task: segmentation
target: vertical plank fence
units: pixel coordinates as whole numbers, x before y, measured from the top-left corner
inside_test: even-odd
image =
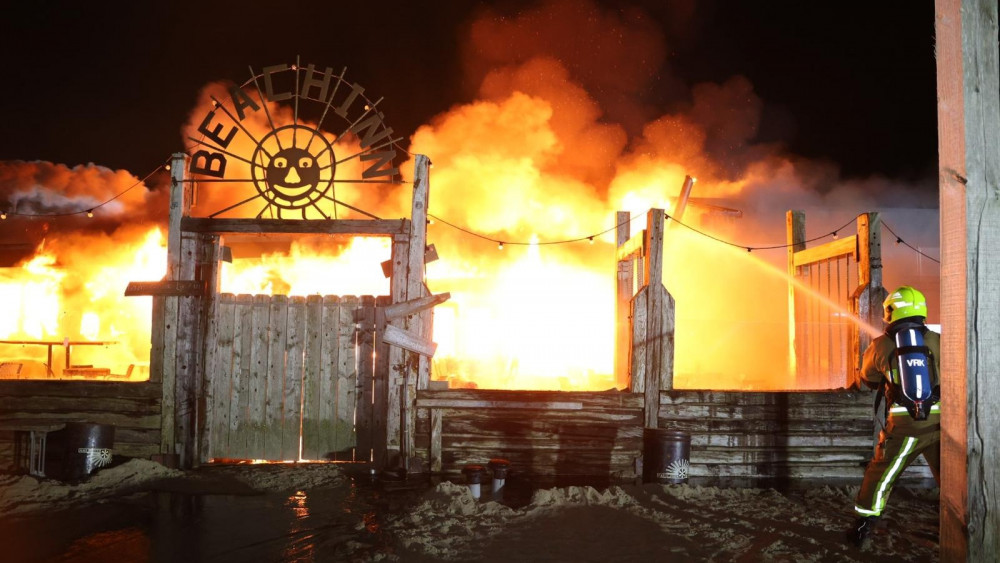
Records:
[[[207,347],[212,349],[207,417],[208,459],[318,460],[352,460],[359,441],[354,432],[355,407],[358,387],[371,389],[371,379],[359,378],[359,363],[355,351],[355,319],[374,315],[374,298],[300,297],[222,294],[218,296],[215,319],[209,325],[213,330],[208,334]],[[373,330],[361,338],[361,355],[368,354],[369,362],[361,362],[363,369],[372,370]],[[370,433],[373,416],[370,390],[366,409],[359,409],[359,427]],[[359,309],[372,312],[359,315]]]
[[[850,314],[873,326],[880,326],[881,304],[887,293],[882,286],[881,259],[881,224],[878,213],[865,213],[858,216],[857,233],[807,248],[805,241],[805,215],[798,211],[788,211],[786,215],[789,249],[788,260],[789,276],[793,281],[789,283],[789,319],[790,361],[794,367],[795,379],[793,388],[824,389],[846,387],[857,380],[861,357],[871,339],[867,331],[850,321]]]

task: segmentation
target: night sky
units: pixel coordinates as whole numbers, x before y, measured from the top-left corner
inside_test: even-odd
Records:
[[[386,122],[406,135],[450,107],[474,99],[478,78],[466,71],[469,24],[487,8],[500,17],[514,17],[538,2],[354,2],[215,3],[133,2],[114,10],[93,3],[23,2],[5,9],[0,28],[0,54],[3,64],[1,160],[43,160],[73,165],[91,162],[142,176],[182,146],[180,131],[201,87],[212,80],[242,81],[249,77],[249,68],[294,61],[296,55],[319,66],[348,67],[348,77],[364,85],[373,96],[384,96]],[[689,85],[744,75],[764,103],[756,143],[780,143],[790,154],[837,164],[845,178],[880,175],[933,188],[936,165],[936,101],[933,43],[933,2],[786,2],[600,1],[601,9],[644,19],[662,31],[665,58],[651,70],[652,79],[634,95],[650,119],[688,101]],[[617,120],[635,134],[628,117]]]

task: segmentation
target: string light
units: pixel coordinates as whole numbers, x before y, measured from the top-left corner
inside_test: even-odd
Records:
[[[94,216],[93,209],[89,209],[86,214],[88,218],[92,218]]]
[[[500,241],[502,242],[499,242],[498,247],[499,250],[503,250],[504,248],[504,242]]]
[[[7,216],[6,212],[0,212],[0,220],[4,220],[8,217]]]
[[[838,233],[837,231],[833,231],[831,234],[833,239],[836,240],[838,239]]]
[[[589,238],[588,236],[588,240],[591,245],[594,244],[594,236],[590,236]]]

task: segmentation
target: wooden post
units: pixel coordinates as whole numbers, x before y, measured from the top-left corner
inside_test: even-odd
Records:
[[[429,295],[425,282],[425,258],[427,246],[427,227],[429,199],[429,171],[431,163],[427,155],[416,155],[414,167],[414,179],[411,218],[411,231],[409,253],[409,267],[407,283],[407,300],[417,299]],[[431,358],[425,355],[408,352],[411,361],[407,363],[412,368],[408,371],[403,392],[403,419],[401,458],[403,468],[408,470],[410,457],[414,455],[414,430],[416,422],[415,398],[417,389],[425,389],[429,387]],[[426,309],[410,320],[404,326],[418,336],[430,340],[432,335],[433,309]]]
[[[162,339],[162,356],[155,362],[150,362],[161,372],[156,375],[162,384],[161,454],[179,454],[177,436],[177,370],[178,350],[177,343],[180,305],[180,298],[175,296],[164,297],[161,317],[153,319],[154,342]],[[186,182],[186,155],[182,153],[174,153],[171,160],[171,187],[168,226],[168,267],[166,280],[181,280],[182,246],[181,219],[189,211],[191,183]],[[162,338],[155,333],[161,332]]]
[[[859,214],[857,227],[858,261],[858,272],[860,293],[856,296],[854,309],[861,320],[872,326],[880,326],[882,322],[882,305],[888,293],[882,284],[881,241],[881,221],[878,212]],[[856,336],[854,346],[855,352],[850,360],[848,385],[860,380],[860,371],[863,354],[873,338],[866,332],[857,328],[853,331]]]
[[[647,293],[647,315],[646,324],[647,328],[645,352],[646,357],[644,394],[645,400],[645,425],[649,428],[656,428],[658,424],[659,396],[664,356],[664,345],[666,337],[664,322],[664,309],[666,305],[662,288],[663,237],[665,216],[664,209],[650,209],[647,216],[646,243],[647,253],[644,263],[644,278],[647,282],[645,289]]]
[[[799,341],[804,335],[801,324],[804,317],[803,305],[793,280],[797,279],[798,272],[794,262],[795,253],[805,249],[805,216],[803,211],[789,210],[786,214],[788,275],[790,280],[788,285],[789,359],[788,375],[793,378],[795,383],[802,379],[802,370],[799,360],[798,352],[800,348]]]
[[[686,175],[680,194],[675,205],[675,208],[671,216],[678,221],[682,220],[693,186],[696,180],[690,176]]]
[[[388,407],[386,425],[387,464],[409,469],[409,458],[413,456],[416,413],[413,406],[417,389],[427,389],[430,376],[430,358],[395,346],[389,346],[388,351]],[[427,213],[429,190],[429,174],[430,160],[424,155],[417,155],[414,167],[414,177],[410,227],[407,234],[394,237],[392,263],[391,286],[393,304],[421,298],[429,295],[424,282],[425,268]],[[418,336],[430,338],[432,330],[432,311],[428,309],[415,314],[389,320],[389,324]]]
[[[633,294],[633,277],[632,258],[624,259],[617,259],[617,285],[615,314],[616,322],[615,361],[615,378],[616,386],[620,389],[627,389],[629,385],[629,360],[628,353],[630,332],[629,328],[630,304]],[[630,213],[626,211],[618,211],[616,215],[616,248],[621,246],[630,239]]]
[[[998,4],[996,0],[936,0],[936,47],[938,98],[939,186],[941,230],[942,416],[940,554],[942,561],[993,561],[1000,549],[1000,468],[991,459],[1000,448],[1000,388],[994,382],[1000,363],[1000,349],[995,344],[1000,338],[1000,262],[995,256],[1000,244],[1000,115],[1000,76],[998,48]]]

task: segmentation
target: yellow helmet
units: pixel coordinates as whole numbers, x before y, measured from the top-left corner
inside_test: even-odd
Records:
[[[903,318],[916,317],[926,318],[927,314],[927,309],[926,300],[923,294],[916,289],[910,286],[902,286],[889,294],[883,304],[884,310],[884,318],[886,322],[893,322]]]

